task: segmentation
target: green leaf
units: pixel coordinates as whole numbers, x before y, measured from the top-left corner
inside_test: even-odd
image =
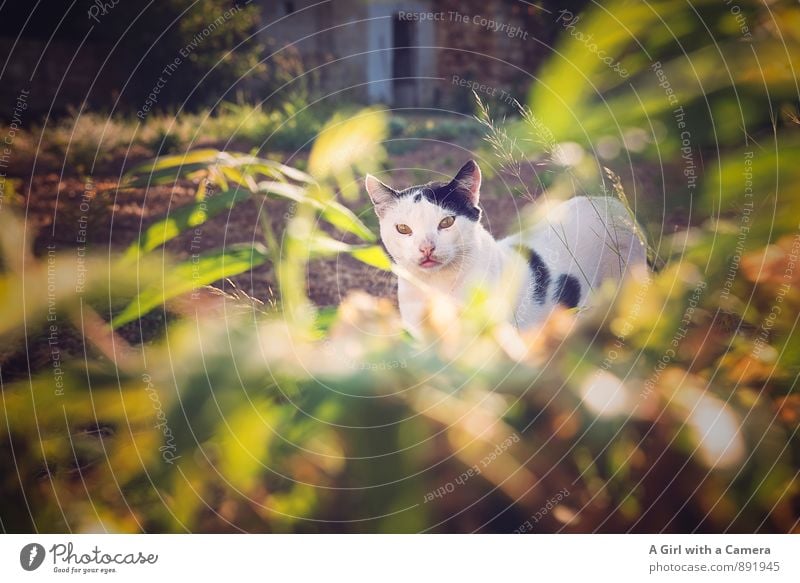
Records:
[[[242,156],[234,159],[230,164],[235,167],[244,167],[244,171],[250,174],[260,174],[269,177],[280,179],[285,177],[295,181],[309,184],[314,182],[313,178],[308,174],[300,170],[272,160],[248,156]]]
[[[756,207],[759,219],[763,219],[767,228],[776,220],[781,220],[785,217],[789,228],[796,228],[797,204],[796,186],[800,180],[800,165],[786,162],[799,159],[800,153],[800,137],[787,132],[778,136],[772,141],[765,140],[763,145],[754,145],[726,153],[706,175],[701,202],[705,211],[714,216],[721,212],[740,211],[747,201]],[[761,207],[772,202],[777,195],[781,216],[775,217],[771,211],[765,218]],[[746,189],[750,196],[745,196]]]
[[[387,271],[391,270],[391,261],[380,245],[351,245],[331,238],[319,232],[311,236],[308,240],[308,249],[311,256],[320,256],[324,257],[334,255],[341,253],[347,253],[365,264]]]
[[[136,188],[154,186],[174,183],[182,176],[206,169],[208,165],[201,163],[183,165],[179,171],[174,168],[167,168],[142,174],[135,174],[132,172],[126,175],[123,181],[123,187],[130,188]]]
[[[352,234],[367,242],[373,242],[378,239],[373,232],[348,208],[333,200],[323,202],[308,195],[306,189],[293,184],[278,182],[266,181],[259,183],[259,191],[265,194],[271,194],[289,199],[300,204],[306,204],[319,211],[323,219],[341,230]]]
[[[162,184],[172,182],[180,176],[187,176],[197,171],[208,170],[212,166],[218,166],[226,177],[248,188],[255,189],[255,184],[251,177],[259,174],[277,180],[289,179],[304,183],[313,183],[313,178],[304,172],[272,160],[246,155],[228,153],[213,149],[191,151],[184,155],[173,155],[160,157],[135,167],[124,176],[124,183],[128,186],[144,186],[150,184]]]
[[[350,252],[353,257],[366,264],[386,271],[391,271],[391,261],[388,256],[380,245],[373,245],[371,246],[364,246],[359,248],[355,248]]]
[[[382,144],[386,138],[388,130],[387,113],[379,108],[367,108],[350,117],[336,116],[327,123],[315,140],[309,158],[310,174],[320,180],[335,177],[353,166],[362,169],[383,157]]]
[[[240,490],[248,491],[255,486],[265,467],[264,460],[268,458],[269,446],[275,435],[275,428],[288,413],[278,408],[272,407],[262,398],[258,398],[247,406],[238,407],[226,414],[226,425],[218,429],[215,441],[220,450],[220,470],[225,479]]]
[[[200,287],[247,271],[267,261],[266,249],[260,245],[237,245],[199,255],[170,269],[161,284],[145,288],[121,313],[114,317],[112,327],[117,328],[127,323],[134,321],[169,300],[193,291]]]
[[[289,199],[298,203],[306,203],[310,200],[306,194],[306,190],[302,187],[291,183],[274,181],[263,181],[258,184],[258,192],[262,194],[270,194]]]
[[[315,324],[321,338],[327,334],[335,321],[338,314],[338,306],[328,306],[330,307],[319,308],[316,313],[316,317]]]
[[[186,154],[163,156],[147,162],[135,167],[125,175],[126,180],[141,175],[151,175],[166,170],[180,169],[182,173],[186,173],[186,167],[191,166],[204,167],[213,164],[219,159],[221,152],[215,149],[205,149],[187,152]]]
[[[221,166],[220,169],[224,177],[242,187],[246,188],[251,191],[257,190],[257,184],[251,175],[241,169],[234,166]]]
[[[326,203],[320,203],[322,206],[321,211],[322,217],[334,226],[344,231],[352,234],[367,242],[373,242],[378,239],[373,232],[350,210],[346,207],[335,201],[330,201]]]
[[[135,259],[142,253],[148,252],[160,246],[179,235],[188,229],[198,226],[225,210],[229,209],[250,196],[250,191],[236,189],[235,190],[225,191],[181,207],[164,218],[147,228],[141,235],[138,241],[133,244],[125,251],[124,258],[128,260]]]

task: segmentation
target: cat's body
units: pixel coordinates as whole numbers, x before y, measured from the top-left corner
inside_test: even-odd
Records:
[[[523,329],[540,322],[559,304],[569,308],[585,306],[591,291],[609,279],[619,282],[631,269],[646,268],[646,250],[636,231],[635,223],[620,201],[606,197],[577,197],[557,205],[548,211],[547,216],[531,230],[497,241],[481,225],[478,204],[481,175],[477,165],[470,160],[449,184],[431,184],[395,191],[371,176],[367,176],[367,188],[380,219],[382,240],[393,259],[414,277],[398,279],[398,299],[403,322],[413,333],[421,329],[429,294],[415,279],[448,296],[463,300],[477,286],[493,289],[507,284],[516,286],[512,318],[515,325]]]

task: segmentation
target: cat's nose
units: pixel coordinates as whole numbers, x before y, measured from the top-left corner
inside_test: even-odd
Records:
[[[420,252],[426,255],[431,255],[436,248],[434,243],[426,240],[420,244],[419,248]]]

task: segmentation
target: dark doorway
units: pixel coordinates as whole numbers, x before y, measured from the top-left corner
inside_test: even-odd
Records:
[[[409,20],[401,20],[398,14],[394,15],[392,35],[393,43],[392,49],[393,53],[392,68],[394,106],[401,107],[413,107],[418,105],[416,54],[416,23]]]

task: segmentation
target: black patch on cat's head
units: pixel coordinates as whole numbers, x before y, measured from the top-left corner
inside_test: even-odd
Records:
[[[470,201],[469,194],[454,181],[446,184],[439,182],[432,182],[427,184],[408,188],[398,193],[398,198],[414,195],[414,202],[419,202],[422,198],[458,216],[462,216],[472,221],[479,222],[481,215],[481,210]]]
[[[470,160],[463,166],[449,183],[433,182],[420,186],[411,187],[400,191],[396,191],[373,176],[367,175],[365,185],[379,218],[383,216],[385,211],[396,199],[413,195],[413,202],[420,202],[423,197],[430,202],[458,216],[462,216],[474,222],[480,221],[481,211],[478,205],[481,181],[481,172],[476,162]]]
[[[553,298],[554,302],[562,304],[568,308],[573,308],[578,306],[580,300],[581,290],[580,284],[576,277],[562,273],[557,280]]]

